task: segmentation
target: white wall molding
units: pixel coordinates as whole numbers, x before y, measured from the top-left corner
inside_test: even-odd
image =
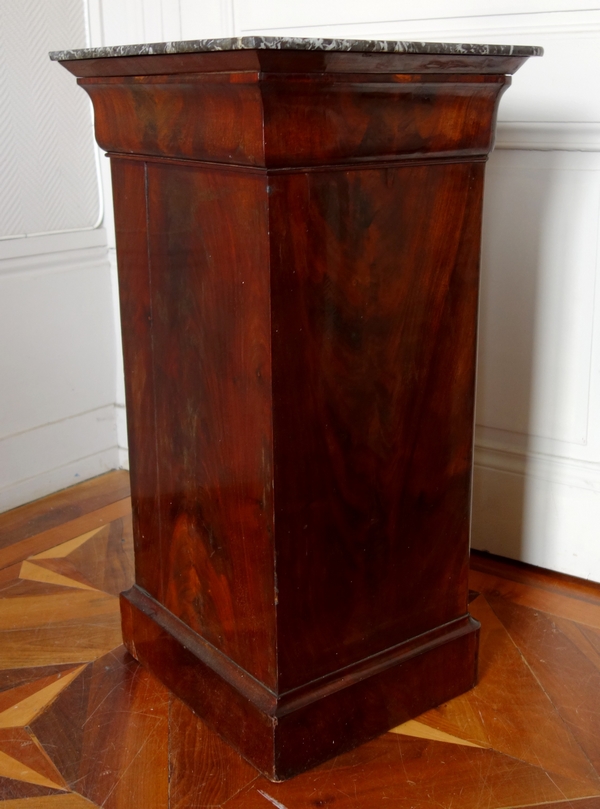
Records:
[[[455,41],[455,37],[476,34],[497,36],[512,35],[520,36],[536,34],[546,36],[589,36],[597,34],[600,29],[600,8],[596,7],[572,9],[562,7],[554,10],[502,11],[499,7],[494,14],[491,5],[487,7],[488,13],[481,13],[481,4],[470,12],[459,3],[445,4],[442,12],[430,17],[423,14],[423,4],[419,4],[420,15],[402,14],[402,9],[397,6],[386,15],[381,2],[372,4],[374,13],[369,20],[363,15],[352,21],[343,21],[343,15],[339,16],[337,21],[320,22],[312,21],[299,21],[295,24],[265,25],[260,22],[260,12],[253,17],[241,11],[248,4],[237,1],[237,29],[240,35],[255,34],[262,32],[308,36],[318,32],[322,36],[338,36],[376,38],[378,34],[390,34],[394,39],[411,37],[415,31],[427,32],[442,41]]]
[[[107,247],[103,246],[51,253],[32,255],[0,260],[0,276],[9,276],[14,274],[35,273],[52,274],[76,270],[105,268],[107,264]]]
[[[534,122],[498,121],[495,148],[507,150],[563,151],[600,152],[600,122]]]
[[[486,0],[485,5],[478,0],[423,0],[417,5],[406,0],[376,0],[366,7],[363,0],[330,0],[326,3],[308,2],[300,4],[282,4],[274,0],[264,0],[260,3],[251,3],[246,0],[236,0],[236,15],[241,30],[249,30],[260,26],[263,30],[279,28],[337,27],[364,25],[378,25],[392,21],[407,23],[427,21],[433,24],[441,20],[457,18],[492,18],[560,15],[578,13],[594,13],[599,9],[595,0],[578,0],[575,10],[564,0],[505,0]]]
[[[129,469],[128,437],[127,428],[125,393],[123,361],[121,346],[120,309],[117,266],[116,248],[110,248],[109,253],[113,306],[115,314],[115,343],[117,347],[116,378],[116,432],[119,455],[119,467]]]
[[[503,473],[534,477],[538,479],[571,487],[575,487],[595,492],[600,494],[600,461],[590,461],[545,454],[528,450],[514,449],[492,444],[476,444],[475,449],[475,466]]]
[[[119,466],[115,393],[115,331],[111,293],[110,269],[105,231],[101,230],[58,234],[0,242],[0,249],[0,364],[0,512]]]
[[[119,468],[129,469],[128,435],[127,430],[127,420],[125,403],[116,405],[116,429],[119,459]]]
[[[267,28],[263,26],[238,30],[241,36],[258,34],[308,36],[312,35],[368,39],[373,38],[407,39],[414,38],[420,42],[424,32],[433,41],[464,42],[476,37],[480,40],[484,37],[499,44],[514,44],[509,41],[500,43],[499,37],[541,37],[546,38],[572,36],[586,38],[597,36],[600,31],[600,16],[596,12],[565,12],[566,19],[559,21],[556,15],[528,15],[525,19],[521,15],[477,16],[455,16],[428,20],[419,18],[407,20],[397,18],[367,23],[363,22],[355,23]]]
[[[600,544],[596,539],[600,522],[600,462],[561,458],[523,450],[511,450],[500,446],[480,445],[475,447],[475,460],[473,478],[473,505],[472,544],[475,548],[594,581],[600,582]]]
[[[235,4],[235,0],[220,0],[221,18],[221,23],[222,31],[224,36],[235,36],[236,27]]]
[[[0,323],[0,343],[5,347],[0,355],[0,414],[0,436],[10,436],[115,402],[115,342],[111,292],[110,269],[105,250],[98,248],[85,251],[73,251],[45,256],[49,266],[43,266],[43,256],[35,271],[25,271],[19,266],[24,259],[15,259],[17,271],[0,274],[0,301],[2,308]]]
[[[107,241],[106,232],[103,226],[99,228],[28,236],[24,237],[14,237],[0,240],[0,261],[47,254],[51,254],[98,247],[106,248]]]
[[[472,544],[474,548],[590,580],[600,582],[600,544],[597,539],[600,522],[600,496],[597,464],[566,464],[555,459],[520,457],[494,450],[477,448],[473,477]]]

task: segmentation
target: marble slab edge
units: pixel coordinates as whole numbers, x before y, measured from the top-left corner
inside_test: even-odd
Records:
[[[440,43],[370,40],[281,37],[245,36],[247,37],[179,41],[130,45],[121,45],[82,49],[54,51],[49,54],[52,61],[59,61],[134,56],[265,49],[280,50],[300,50],[350,52],[451,55],[494,56],[517,56],[526,57],[543,55],[543,47],[528,46]]]

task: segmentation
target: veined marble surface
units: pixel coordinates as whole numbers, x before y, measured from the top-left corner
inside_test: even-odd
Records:
[[[351,52],[409,53],[420,54],[496,56],[540,56],[544,53],[541,47],[475,44],[433,43],[398,41],[309,38],[248,36],[247,37],[180,41],[131,45],[121,45],[84,49],[55,51],[50,53],[50,58],[55,61],[131,56],[260,49],[305,50]]]

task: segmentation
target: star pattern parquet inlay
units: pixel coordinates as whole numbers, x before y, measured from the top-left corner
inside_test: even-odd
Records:
[[[600,588],[474,556],[471,611],[482,623],[479,683],[475,689],[314,770],[279,785],[265,780],[128,655],[121,644],[118,593],[133,581],[132,535],[126,496],[126,473],[116,472],[72,489],[72,506],[65,492],[0,516],[0,558],[0,807],[8,809],[130,809],[193,809],[197,807],[316,809],[410,808],[513,809],[600,809]]]

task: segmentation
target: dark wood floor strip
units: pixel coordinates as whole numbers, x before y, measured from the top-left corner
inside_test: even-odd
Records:
[[[0,529],[14,520],[10,530],[23,532],[23,539],[0,547],[0,614],[5,618],[0,638],[0,660],[15,667],[0,672],[0,809],[82,809],[86,807],[164,809],[270,809],[271,805],[295,809],[366,809],[389,805],[395,809],[482,809],[600,809],[600,727],[597,707],[600,690],[600,587],[505,560],[474,554],[472,560],[473,613],[482,623],[479,685],[472,691],[418,718],[417,726],[384,735],[297,778],[279,785],[266,781],[127,654],[120,642],[116,594],[133,581],[130,497],[126,496],[110,503],[97,499],[125,492],[122,472],[102,495],[89,484],[47,499],[55,505],[33,504],[29,513],[44,528],[27,536],[26,520],[0,516]],[[49,697],[27,727],[8,727],[14,700],[16,715],[24,723],[31,711],[25,700],[44,695],[43,687],[77,671],[56,697]],[[27,781],[29,777],[65,784],[71,793]],[[35,580],[41,572],[73,586]],[[453,743],[436,738],[435,731],[446,732]],[[6,775],[18,775],[19,761],[23,766],[22,780]],[[89,589],[76,589],[84,581]]]
[[[24,560],[28,557],[46,550],[95,528],[100,527],[120,518],[129,516],[131,509],[130,499],[128,497],[96,510],[86,513],[71,521],[63,523],[41,533],[33,535],[16,543],[0,549],[0,570]]]
[[[517,582],[578,598],[600,604],[600,583],[589,581],[572,576],[555,572],[521,562],[505,558],[471,549],[471,569],[495,576],[499,576]]]
[[[129,476],[125,470],[117,470],[68,488],[44,498],[0,514],[0,548],[5,548],[15,543],[75,519],[83,515],[128,497],[130,493]]]

